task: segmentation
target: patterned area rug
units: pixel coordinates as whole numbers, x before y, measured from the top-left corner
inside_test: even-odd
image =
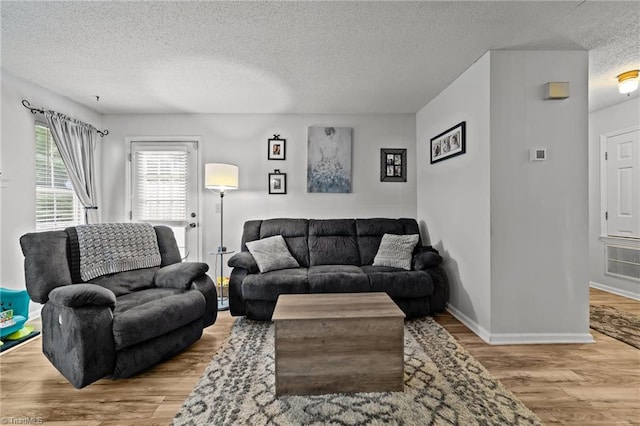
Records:
[[[640,349],[640,316],[627,312],[622,311],[610,306],[604,305],[590,305],[590,326],[591,328],[634,347]]]
[[[272,323],[256,322],[242,318],[236,321],[229,339],[207,368],[203,376],[174,419],[174,425],[323,425],[538,425],[542,422],[520,401],[489,374],[487,370],[457,343],[451,335],[431,318],[405,321],[405,392],[392,392],[318,395],[314,396],[274,396],[274,328]]]

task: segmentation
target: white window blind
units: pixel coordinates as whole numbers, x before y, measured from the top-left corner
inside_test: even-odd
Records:
[[[187,215],[188,152],[180,147],[173,149],[146,149],[142,147],[134,148],[133,157],[134,176],[133,195],[133,219],[143,221],[167,222],[180,221],[186,221]]]
[[[84,209],[74,191],[67,172],[48,127],[38,122],[35,126],[36,137],[35,154],[36,194],[36,231],[58,230],[84,223]]]

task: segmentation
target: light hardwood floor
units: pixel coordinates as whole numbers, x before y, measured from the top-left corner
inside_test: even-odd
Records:
[[[528,345],[493,346],[485,343],[448,313],[435,317],[462,345],[546,424],[593,425],[640,424],[640,350],[591,329],[596,344]],[[591,288],[590,299],[592,304],[608,305],[623,310],[640,314],[639,302]]]
[[[203,338],[183,353],[131,379],[119,380],[101,380],[81,390],[76,390],[51,366],[41,352],[41,339],[36,339],[0,357],[0,419],[29,417],[42,419],[47,424],[100,426],[121,425],[165,425],[169,423],[195,384],[213,355],[228,336],[233,320],[227,312],[221,312],[215,325],[206,329]],[[596,343],[575,345],[536,345],[492,346],[485,343],[449,314],[435,317],[464,347],[547,424],[592,425],[640,424],[640,350],[592,330]],[[640,303],[593,289],[591,293],[592,303],[611,305],[640,314]]]
[[[228,336],[234,320],[227,312],[220,312],[216,323],[205,330],[202,338],[185,351],[169,360],[129,379],[112,380],[102,379],[80,390],[74,388],[59,374],[42,353],[40,338],[35,339],[14,350],[0,356],[0,421],[9,418],[21,419],[27,417],[42,419],[45,425],[109,426],[114,425],[168,425],[194,387],[213,355],[222,345]]]

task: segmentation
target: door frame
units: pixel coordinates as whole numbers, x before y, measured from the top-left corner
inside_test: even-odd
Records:
[[[177,143],[180,142],[188,142],[195,143],[196,147],[195,151],[196,159],[196,174],[197,206],[196,210],[198,216],[197,221],[198,225],[196,234],[197,240],[196,244],[197,250],[195,261],[202,262],[203,257],[202,220],[203,211],[201,199],[203,190],[203,185],[201,161],[201,136],[128,136],[124,138],[124,146],[126,167],[125,186],[125,221],[130,222],[131,220],[128,212],[132,210],[131,175],[132,161],[126,161],[132,157],[131,146],[133,142]]]
[[[601,134],[600,137],[600,239],[627,240],[635,240],[631,238],[609,236],[607,230],[607,220],[604,218],[607,211],[608,190],[607,173],[607,161],[605,157],[607,150],[607,139],[616,136],[636,131],[640,131],[640,126],[634,126]]]

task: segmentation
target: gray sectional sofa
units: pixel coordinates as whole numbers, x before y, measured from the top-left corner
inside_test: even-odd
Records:
[[[232,269],[229,285],[230,312],[234,317],[243,315],[256,320],[270,320],[279,294],[295,293],[386,292],[404,312],[408,318],[419,317],[444,310],[448,299],[449,289],[447,277],[440,264],[442,260],[435,249],[421,246],[420,239],[413,252],[410,270],[387,266],[373,266],[374,261],[384,234],[401,235],[419,234],[418,223],[413,219],[375,219],[275,219],[247,221],[244,225],[241,251],[229,259],[228,264]],[[261,273],[256,261],[248,249],[247,243],[278,235],[282,235],[291,254],[300,266]]]
[[[157,240],[155,256],[158,265],[102,275],[89,280],[79,278],[73,260],[75,227],[66,230],[24,234],[19,240],[25,257],[26,288],[32,300],[42,304],[42,344],[44,354],[66,379],[78,389],[104,377],[120,378],[128,377],[181,351],[199,339],[205,327],[214,323],[217,316],[217,294],[213,281],[205,273],[209,267],[204,263],[182,262],[172,230],[162,225],[148,230],[148,240]],[[135,238],[128,235],[122,239],[125,252],[128,244],[135,244]]]

